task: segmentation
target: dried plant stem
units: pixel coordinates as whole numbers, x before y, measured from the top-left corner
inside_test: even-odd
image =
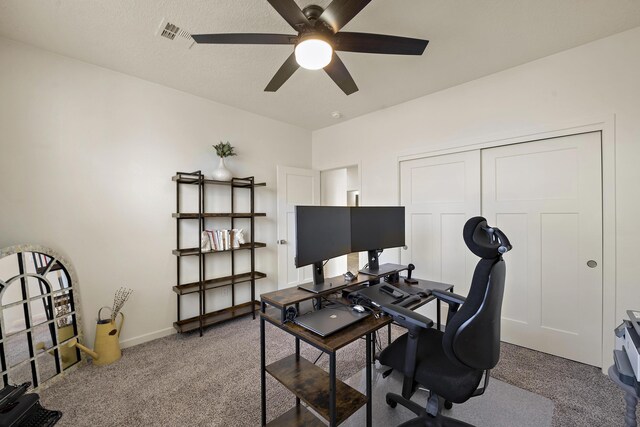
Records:
[[[126,302],[133,291],[130,289],[122,287],[115,292],[114,301],[112,308],[111,316],[111,320],[114,321],[120,311],[123,307]]]

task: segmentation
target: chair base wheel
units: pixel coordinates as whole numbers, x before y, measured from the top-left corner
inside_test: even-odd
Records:
[[[391,399],[387,396],[386,399],[386,403],[392,408],[396,408],[397,404],[397,402]]]
[[[444,403],[444,408],[446,408],[448,410],[452,409],[453,405],[454,404],[450,401],[446,401],[446,399]]]

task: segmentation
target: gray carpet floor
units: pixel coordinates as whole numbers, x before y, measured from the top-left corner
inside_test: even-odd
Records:
[[[549,399],[495,379],[491,379],[491,385],[484,394],[468,401],[461,405],[454,405],[451,410],[444,409],[443,413],[447,416],[470,423],[477,426],[504,427],[551,427],[554,408],[553,402]],[[374,370],[373,381],[372,417],[374,426],[397,426],[416,417],[413,413],[399,405],[395,408],[390,408],[385,401],[386,394],[390,392],[398,394],[402,387],[403,377],[400,372],[395,371],[387,378],[382,377],[386,367],[381,366]],[[345,427],[360,427],[366,425],[366,407],[359,410],[342,425]],[[364,369],[346,381],[347,384],[364,393],[366,389],[366,370]],[[428,392],[419,389],[412,397],[413,401],[425,407],[428,397]]]
[[[88,364],[67,375],[65,379],[42,391],[41,398],[46,407],[63,411],[60,426],[258,426],[260,419],[259,342],[259,321],[243,318],[209,328],[201,339],[197,334],[173,335],[123,350],[123,359],[113,365],[98,367]],[[501,381],[548,398],[554,402],[553,426],[620,426],[623,422],[623,394],[598,369],[504,343],[500,362],[492,374]],[[347,380],[365,367],[364,341],[360,340],[339,351],[337,358],[337,374],[340,379]],[[294,397],[275,380],[267,375],[268,421],[295,405]],[[271,325],[267,325],[267,364],[294,352],[294,339]],[[302,355],[313,362],[319,351],[303,344]],[[327,370],[327,356],[322,356],[317,364]],[[394,336],[402,332],[399,328],[394,328]]]

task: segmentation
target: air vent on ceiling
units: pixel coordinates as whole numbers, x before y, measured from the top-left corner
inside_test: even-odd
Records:
[[[164,17],[161,23],[156,32],[156,36],[157,35],[179,44],[189,49],[195,43],[189,32],[170,22]]]

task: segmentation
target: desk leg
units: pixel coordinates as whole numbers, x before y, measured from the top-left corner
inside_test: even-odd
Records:
[[[389,323],[388,326],[388,347],[391,343],[391,331],[392,333],[391,327],[391,323]]]
[[[265,338],[265,320],[261,315],[260,320],[260,346],[261,368],[261,425],[266,427],[266,357],[265,353],[266,351],[265,347],[266,345]],[[265,304],[263,301],[261,304],[261,311],[265,313]]]
[[[441,329],[441,301],[437,299],[436,298],[437,314],[437,330],[440,331]]]
[[[371,346],[370,344],[371,350],[371,354],[372,356],[368,362],[369,365],[375,363],[376,345],[376,341],[377,339],[375,333],[373,333],[370,338],[369,341],[371,341]]]
[[[372,423],[372,368],[373,358],[371,352],[372,347],[371,343],[373,338],[375,341],[375,336],[371,333],[366,335],[367,346],[366,363],[366,394],[367,398],[366,409],[366,426],[371,427]]]
[[[334,427],[337,426],[337,419],[336,396],[336,353],[332,351],[329,355],[330,361],[329,372],[330,378],[329,399],[330,427]]]
[[[295,341],[296,355],[296,360],[299,360],[300,358],[300,339],[296,337]],[[300,406],[300,398],[298,397],[296,397],[296,406]]]

